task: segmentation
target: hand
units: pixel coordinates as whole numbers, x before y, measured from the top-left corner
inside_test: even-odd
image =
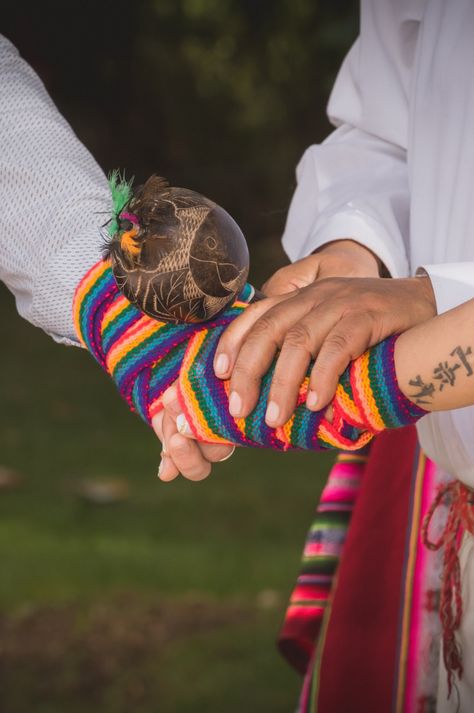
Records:
[[[182,411],[178,400],[176,386],[172,385],[163,396],[164,407],[152,420],[152,425],[163,446],[162,458],[158,474],[160,479],[167,482],[175,479],[180,473],[189,480],[198,481],[207,477],[211,471],[212,463],[225,460],[232,455],[234,447],[223,445],[212,445],[199,443],[193,439],[192,433],[186,432],[187,421],[183,418]],[[182,423],[183,429],[178,427]]]
[[[320,410],[330,402],[335,392],[338,380],[350,361],[358,357],[368,348],[394,333],[403,331],[436,315],[435,300],[429,277],[419,277],[406,279],[334,278],[319,280],[297,291],[263,300],[252,305],[229,326],[222,336],[216,352],[215,367],[217,376],[231,379],[229,410],[234,417],[246,417],[257,404],[261,379],[270,366],[278,350],[280,350],[269,395],[266,419],[268,425],[274,427],[282,425],[288,420],[296,405],[299,388],[306,374],[311,358],[317,358],[311,374],[307,400],[308,409]]]
[[[268,296],[274,296],[288,293],[307,286],[318,280],[331,277],[379,277],[381,268],[380,260],[368,249],[352,240],[344,239],[327,243],[314,253],[276,271],[262,287],[262,291]]]
[[[210,475],[212,464],[226,459],[232,455],[233,447],[205,445],[192,440],[192,433],[184,431],[180,432],[176,422],[179,417],[183,421],[175,387],[171,387],[164,395],[163,400],[165,408],[154,417],[152,425],[163,446],[162,460],[159,471],[159,477],[164,481],[170,481],[176,478],[180,472],[186,477],[192,480],[200,480]],[[339,275],[378,277],[380,262],[370,251],[352,240],[338,240],[325,245],[314,254],[278,270],[263,286],[264,292],[269,295],[285,294],[310,284],[317,279]],[[184,418],[184,430],[187,425]]]

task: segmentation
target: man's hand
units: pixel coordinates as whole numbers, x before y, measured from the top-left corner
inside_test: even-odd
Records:
[[[311,358],[317,358],[311,374],[307,400],[308,409],[317,410],[326,407],[334,395],[338,380],[350,361],[358,357],[368,348],[394,333],[401,332],[436,315],[435,301],[430,280],[425,277],[392,280],[367,278],[333,278],[318,280],[300,290],[263,300],[252,305],[229,326],[222,336],[216,352],[215,367],[217,376],[231,379],[230,412],[235,417],[246,417],[257,404],[261,379],[280,350],[269,395],[266,420],[271,427],[282,425],[288,420],[296,405],[299,388],[306,374]]]
[[[271,296],[288,294],[312,284],[316,280],[336,276],[375,277],[379,275],[380,261],[368,250],[354,241],[344,239],[327,244],[308,257],[280,269],[266,282],[262,288],[266,295]],[[164,481],[171,481],[181,473],[186,477],[195,481],[203,479],[210,474],[213,463],[227,459],[234,452],[230,446],[212,445],[205,445],[192,440],[192,434],[186,431],[186,423],[179,431],[177,423],[178,418],[182,427],[183,421],[175,387],[171,387],[163,397],[164,409],[153,420],[153,428],[163,445],[162,460],[159,471],[159,477]],[[265,300],[259,305],[266,304]]]

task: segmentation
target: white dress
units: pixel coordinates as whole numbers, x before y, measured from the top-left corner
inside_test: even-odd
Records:
[[[411,274],[423,266],[432,279],[439,314],[474,297],[474,0],[361,0],[361,33],[342,65],[328,105],[328,114],[336,129],[322,144],[308,147],[297,168],[298,185],[289,212],[283,244],[292,261],[301,258],[328,241],[348,236],[367,246],[381,258],[394,278]],[[474,406],[430,415],[419,421],[418,431],[422,447],[441,467],[474,488]],[[474,539],[466,536],[461,554],[465,592],[465,615],[460,635],[466,666],[463,680],[459,685],[462,713],[474,712]],[[441,676],[438,713],[458,710],[456,696],[446,703],[445,676]],[[473,335],[466,335],[466,346],[472,344]]]

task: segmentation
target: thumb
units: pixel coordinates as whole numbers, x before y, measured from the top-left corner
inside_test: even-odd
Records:
[[[318,276],[320,261],[319,255],[311,255],[277,270],[263,285],[262,291],[269,297],[287,294],[310,285]]]

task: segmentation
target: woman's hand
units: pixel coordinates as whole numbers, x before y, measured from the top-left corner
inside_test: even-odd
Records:
[[[343,239],[326,244],[314,253],[305,258],[277,270],[262,287],[264,294],[269,297],[288,293],[307,286],[318,280],[333,277],[379,277],[381,268],[380,260],[370,251],[361,245],[349,239]]]
[[[231,379],[230,412],[235,417],[246,417],[255,407],[259,393],[261,379],[280,350],[269,395],[266,422],[273,427],[282,425],[288,420],[296,405],[298,392],[312,358],[317,359],[311,374],[307,400],[308,409],[319,410],[327,406],[334,395],[338,380],[350,361],[358,357],[368,348],[394,333],[404,331],[436,315],[435,300],[429,277],[408,278],[409,279],[333,278],[318,280],[297,291],[263,300],[252,305],[229,326],[222,336],[216,352],[215,369],[218,377]]]
[[[192,439],[192,434],[188,428],[179,404],[176,385],[168,388],[163,397],[164,408],[153,418],[152,425],[163,446],[161,462],[158,473],[160,479],[167,482],[175,479],[180,473],[189,480],[196,481],[202,480],[210,474],[213,463],[225,460],[231,456],[234,450],[234,446],[201,444]]]

